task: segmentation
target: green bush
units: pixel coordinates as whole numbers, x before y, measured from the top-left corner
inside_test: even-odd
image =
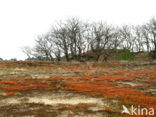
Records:
[[[11,58],[10,61],[17,61],[17,59],[15,58]]]
[[[116,59],[121,60],[133,61],[137,59],[133,56],[132,52],[129,51],[131,50],[125,49],[123,51],[122,50],[120,54],[116,56]]]

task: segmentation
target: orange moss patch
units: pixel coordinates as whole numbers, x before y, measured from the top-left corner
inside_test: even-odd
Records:
[[[8,80],[4,81],[0,81],[0,84],[5,84],[11,85],[15,85],[19,84],[15,81]]]
[[[15,94],[15,92],[9,92],[4,96],[5,98],[11,96]]]
[[[87,67],[82,64],[78,65],[68,65],[58,66],[61,68],[65,70],[70,70],[74,72],[77,71],[81,70],[85,75],[84,76],[78,75],[73,76],[75,77],[55,77],[36,79],[31,79],[19,78],[12,80],[10,80],[0,81],[0,89],[5,89],[6,92],[9,92],[3,97],[6,97],[14,95],[14,92],[29,90],[35,89],[36,90],[42,89],[45,90],[53,90],[57,89],[56,86],[57,82],[60,86],[61,83],[61,88],[65,90],[69,90],[86,94],[97,96],[101,96],[105,98],[109,98],[116,97],[121,100],[120,104],[129,105],[139,105],[145,107],[153,107],[156,111],[156,97],[147,95],[146,93],[136,91],[137,88],[147,88],[152,85],[154,88],[156,81],[156,68],[150,68],[147,67],[143,69],[137,70],[136,71],[132,69],[127,70],[115,69],[106,69],[108,67],[107,66],[99,64],[100,63],[91,63],[91,67]],[[132,80],[137,81],[142,83],[143,82],[144,84],[140,86],[118,86],[117,81],[134,81]],[[40,70],[60,72],[57,68],[59,68],[56,66],[52,66],[46,65],[48,66],[42,66],[41,65]],[[33,67],[28,66],[24,68],[34,69],[33,68]],[[112,64],[116,66],[114,67],[120,66],[120,64]],[[107,108],[105,109],[111,111],[111,108]],[[2,66],[4,66],[9,67],[6,65],[0,64]],[[94,72],[90,72],[91,69]],[[100,69],[102,71],[97,71]],[[10,67],[14,67],[12,66],[10,65]],[[98,70],[96,71],[93,70]]]
[[[107,75],[94,74],[87,76],[85,76],[76,80],[65,81],[65,90],[72,90],[72,91],[84,93],[92,95],[92,94],[96,96],[96,95],[100,95],[104,97],[105,98],[109,98],[116,97],[120,99],[121,99],[121,104],[128,105],[139,105],[143,107],[153,107],[156,111],[156,97],[150,96],[148,96],[142,92],[135,91],[135,88],[142,87],[146,87],[150,85],[150,83],[154,83],[156,78],[156,72],[153,70],[155,69],[146,69],[145,71],[141,71],[141,70],[131,72],[125,71],[120,71],[112,73],[108,73]],[[135,79],[145,79],[142,81],[147,81],[146,84],[139,86],[134,87],[116,86],[117,81],[121,80],[122,81],[131,80]],[[150,75],[153,77],[148,77]]]
[[[14,92],[23,91],[35,89],[39,90],[37,89],[41,89],[48,90],[46,89],[50,90],[54,90],[57,89],[53,86],[50,86],[53,84],[49,83],[51,84],[48,83],[52,81],[47,82],[49,81],[43,83],[42,81],[46,80],[45,79],[41,80],[43,79],[35,79],[37,80],[31,79],[26,79],[20,78],[22,79],[18,78],[13,80],[0,81],[0,89],[2,89],[6,91],[7,93],[9,90],[9,93],[5,94],[7,95],[3,97],[6,97],[14,95]]]

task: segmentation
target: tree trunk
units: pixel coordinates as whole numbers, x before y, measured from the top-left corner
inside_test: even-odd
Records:
[[[100,56],[100,55],[97,55],[96,60],[98,63]]]

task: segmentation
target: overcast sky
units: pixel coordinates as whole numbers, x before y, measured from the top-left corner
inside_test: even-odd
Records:
[[[8,59],[12,58],[23,59],[27,57],[21,52],[21,47],[26,46],[33,46],[34,40],[38,34],[42,34],[47,32],[52,24],[56,21],[67,19],[69,17],[78,17],[83,20],[98,21],[105,21],[112,24],[116,25],[131,24],[138,25],[136,24],[141,24],[147,22],[151,18],[156,16],[156,0],[0,0],[0,57],[4,59]]]

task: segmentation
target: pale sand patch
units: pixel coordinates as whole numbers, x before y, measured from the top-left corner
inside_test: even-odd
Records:
[[[102,103],[102,100],[94,98],[86,98],[79,96],[81,97],[73,97],[69,99],[65,98],[64,99],[60,98],[54,99],[50,99],[50,97],[43,96],[41,97],[33,97],[29,98],[29,101],[27,102],[32,103],[42,103],[47,105],[51,105],[64,104],[76,105],[80,103],[86,103],[87,104],[91,103],[98,104]]]
[[[116,82],[120,85],[128,85],[133,87],[134,86],[138,86],[143,84],[139,83],[129,82],[123,82],[119,81],[121,82]]]
[[[0,106],[5,105],[5,106],[7,105],[14,104],[31,103],[38,103],[48,105],[56,105],[63,104],[76,105],[81,103],[90,104],[96,104],[98,107],[98,105],[102,106],[106,106],[108,105],[104,103],[103,98],[99,98],[89,97],[83,95],[72,93],[46,93],[42,94],[34,93],[32,97],[32,95],[28,95],[23,97],[11,97],[5,98],[0,101]]]
[[[156,95],[156,89],[147,89],[142,92],[148,93],[151,93],[152,95]]]
[[[20,104],[21,102],[19,99],[11,97],[12,98],[6,98],[0,101],[0,106],[5,106],[15,104]]]

